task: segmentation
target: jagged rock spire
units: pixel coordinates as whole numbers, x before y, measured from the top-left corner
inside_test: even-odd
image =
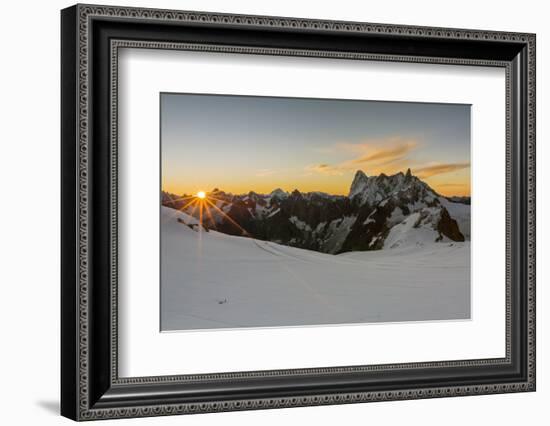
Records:
[[[412,175],[411,170],[412,169],[408,168],[405,176],[408,179],[410,179]]]
[[[356,174],[355,175],[350,188],[349,197],[351,198],[355,195],[363,191],[368,184],[368,176],[361,170],[357,170]]]

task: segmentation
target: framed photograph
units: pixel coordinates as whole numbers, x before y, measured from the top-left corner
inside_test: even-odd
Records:
[[[61,412],[74,421],[514,392],[535,391],[535,34],[502,32],[84,5],[77,5],[61,11],[62,85],[62,343]]]

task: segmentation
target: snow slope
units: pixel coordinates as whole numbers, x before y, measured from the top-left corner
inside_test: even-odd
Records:
[[[470,315],[470,272],[469,242],[445,242],[366,252],[355,252],[333,255],[204,230],[184,224],[193,218],[170,208],[161,207],[161,327],[163,331],[176,330],[310,325],[424,320],[467,319]]]
[[[440,202],[448,211],[452,218],[456,220],[458,225],[461,232],[467,240],[470,240],[471,216],[471,206],[466,204],[451,201],[444,197],[439,197]]]

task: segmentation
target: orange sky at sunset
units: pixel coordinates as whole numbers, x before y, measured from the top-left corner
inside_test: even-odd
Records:
[[[236,194],[252,191],[265,194],[279,188],[289,192],[297,189],[302,192],[322,191],[331,194],[347,195],[355,174],[360,169],[369,176],[404,172],[408,169],[442,195],[470,196],[470,105],[442,104],[238,96],[179,94],[162,94],[161,99],[161,144],[162,190],[178,195],[193,194],[199,191],[211,191],[215,188]]]
[[[251,191],[259,193],[269,193],[278,187],[289,192],[295,189],[304,192],[320,191],[332,194],[347,195],[356,170],[361,170],[370,176],[384,173],[388,175],[406,171],[410,167],[413,174],[427,183],[441,195],[469,196],[471,191],[470,184],[470,162],[449,163],[433,162],[422,162],[414,159],[416,151],[422,151],[422,143],[411,139],[391,138],[386,140],[369,141],[357,144],[338,143],[320,150],[326,159],[332,158],[344,158],[338,162],[301,165],[285,164],[285,158],[279,157],[277,167],[259,168],[245,162],[238,168],[213,167],[208,163],[200,165],[200,172],[188,173],[184,170],[172,176],[167,173],[163,173],[162,189],[166,191],[178,195],[195,193],[199,191],[210,191],[216,188],[236,194],[242,194]]]

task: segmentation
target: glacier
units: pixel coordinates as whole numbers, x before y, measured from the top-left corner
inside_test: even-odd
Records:
[[[381,251],[352,251],[334,255],[241,236],[229,235],[198,226],[195,218],[164,205],[161,209],[161,331],[170,331],[323,325],[413,321],[460,320],[470,319],[470,241],[434,241],[435,231],[431,226],[414,226],[421,216],[420,212],[409,216],[401,223],[392,227]]]

